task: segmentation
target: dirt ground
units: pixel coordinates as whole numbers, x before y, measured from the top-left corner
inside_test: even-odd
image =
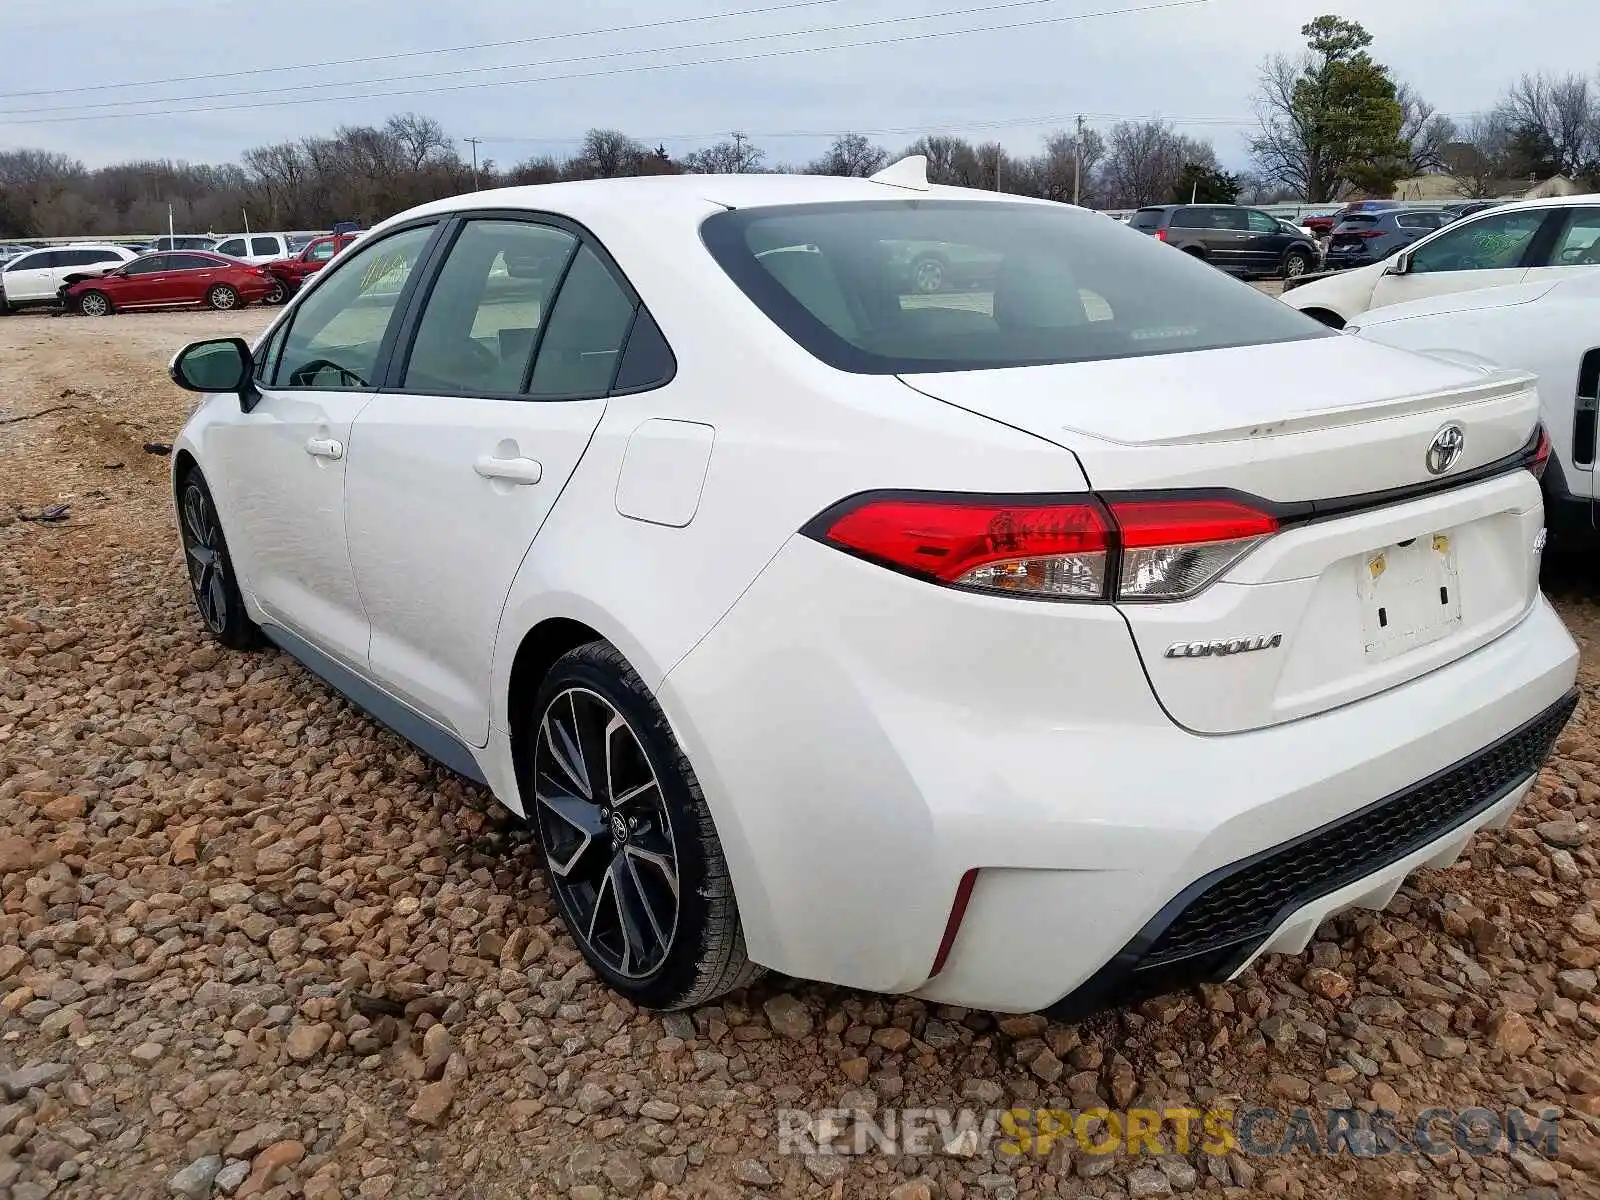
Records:
[[[1595,577],[1573,568],[1548,584],[1585,651],[1582,706],[1511,829],[1479,835],[1456,868],[1415,876],[1387,911],[1337,917],[1304,956],[1270,958],[1240,980],[1073,1025],[955,1010],[772,977],[716,1006],[663,1018],[633,1010],[596,983],[563,936],[535,869],[532,848],[481,791],[428,764],[277,653],[224,654],[203,637],[182,574],[164,458],[142,447],[172,441],[190,401],[164,377],[171,352],[196,335],[256,332],[270,314],[254,311],[82,318],[0,317],[0,1199],[75,1197],[572,1197],[1110,1197],[1198,1192],[1301,1197],[1549,1197],[1600,1193],[1599,872],[1591,832],[1600,813]],[[1443,1143],[1437,1156],[1208,1153],[1092,1155],[1075,1137],[1022,1156],[943,1134],[920,1154],[791,1154],[781,1111],[806,1109],[821,1140],[909,1108],[1245,1109],[1253,1106],[1398,1110],[1402,1129],[1428,1106],[1558,1113],[1559,1148],[1473,1155]],[[70,506],[58,524],[20,520],[56,503]]]

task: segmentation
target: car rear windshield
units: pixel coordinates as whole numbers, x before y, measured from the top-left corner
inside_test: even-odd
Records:
[[[1341,225],[1364,225],[1369,226],[1378,224],[1382,219],[1381,215],[1373,214],[1352,214],[1347,216],[1341,221]]]
[[[1292,308],[1142,233],[1068,206],[949,200],[891,200],[733,210],[706,219],[701,233],[708,250],[743,292],[791,338],[821,361],[852,373],[885,374],[996,368],[1148,356],[1333,336],[1330,331]]]
[[[1164,210],[1158,208],[1139,210],[1134,214],[1129,223],[1134,228],[1142,231],[1156,229],[1160,227]]]

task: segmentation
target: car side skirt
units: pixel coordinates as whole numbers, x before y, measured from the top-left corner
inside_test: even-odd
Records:
[[[293,658],[335,692],[438,763],[476,784],[488,787],[488,782],[473,753],[466,743],[414,711],[297,635],[278,625],[261,624],[262,634],[278,648]]]

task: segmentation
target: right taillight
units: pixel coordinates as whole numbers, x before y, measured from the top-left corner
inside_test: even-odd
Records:
[[[1198,498],[1104,499],[1092,496],[1011,499],[901,494],[866,494],[834,507],[809,524],[803,532],[823,542],[893,569],[954,587],[1053,600],[1102,601],[1171,601],[1193,596],[1279,528],[1274,515],[1234,499]]]

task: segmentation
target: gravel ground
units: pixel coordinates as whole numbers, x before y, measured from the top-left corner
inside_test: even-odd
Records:
[[[1336,918],[1304,957],[1269,959],[1240,981],[1071,1025],[963,1011],[771,978],[720,1005],[663,1019],[634,1010],[597,985],[563,937],[525,841],[481,791],[429,765],[276,653],[222,654],[202,636],[182,578],[163,459],[141,449],[175,435],[188,400],[164,379],[165,358],[191,335],[256,331],[266,314],[252,312],[0,320],[0,1197],[197,1197],[756,1197],[1156,1196],[1188,1191],[1301,1197],[1582,1195],[1600,1188],[1600,1001],[1596,1000],[1600,875],[1589,832],[1600,811],[1591,589],[1580,575],[1550,585],[1586,651],[1583,706],[1511,829],[1479,836],[1456,868],[1416,876],[1385,913]],[[1560,1111],[1560,1151],[1399,1157],[1097,1156],[1064,1139],[1047,1156],[977,1153],[959,1136],[918,1156],[781,1154],[779,1110],[1109,1106],[1379,1106],[1411,1115],[1430,1105]],[[57,525],[15,520],[56,502],[71,508]]]

